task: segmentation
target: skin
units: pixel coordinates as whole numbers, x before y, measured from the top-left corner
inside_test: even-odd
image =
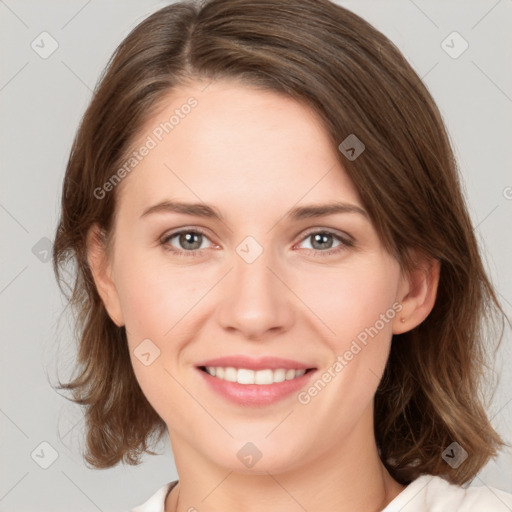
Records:
[[[167,497],[165,511],[266,511],[379,511],[405,488],[392,478],[379,460],[373,429],[373,399],[388,357],[392,334],[408,331],[426,319],[434,304],[440,270],[436,262],[418,262],[422,268],[406,275],[395,258],[385,251],[369,218],[355,212],[291,221],[284,216],[293,207],[339,201],[364,208],[357,191],[349,179],[319,117],[306,106],[274,92],[262,91],[234,81],[218,81],[207,86],[197,82],[173,91],[150,121],[140,131],[139,146],[157,125],[194,95],[199,105],[156,146],[120,184],[113,244],[107,251],[90,230],[88,258],[99,293],[114,323],[125,326],[135,375],[146,397],[167,425],[180,482]],[[305,405],[298,402],[296,393],[265,407],[239,406],[225,400],[206,385],[194,366],[204,359],[237,354],[281,356],[307,363],[321,375],[365,328],[372,326],[396,302],[403,307],[318,395]],[[168,199],[204,203],[217,207],[225,221],[164,211],[140,217],[146,208]],[[197,256],[179,257],[165,248],[189,251],[178,236],[162,244],[163,236],[181,228],[205,230]],[[141,341],[148,338],[160,349],[160,356],[146,367],[133,353]],[[252,264],[240,257],[235,248],[251,235],[264,251]],[[248,441],[257,446],[263,457],[251,468],[243,466],[236,454]],[[311,234],[326,229],[335,234],[322,245],[316,244]],[[335,235],[353,238],[354,246],[346,246]],[[342,247],[337,254],[326,255],[324,251]]]

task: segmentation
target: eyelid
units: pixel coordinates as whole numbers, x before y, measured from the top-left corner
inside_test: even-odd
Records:
[[[325,250],[307,249],[307,251],[312,251],[320,254],[329,255],[339,252],[355,245],[355,240],[352,236],[345,232],[341,233],[334,229],[317,226],[312,227],[301,233],[301,237],[294,245],[294,246],[306,240],[312,234],[322,233],[331,235],[340,242],[340,246]],[[209,240],[214,246],[220,246],[214,242],[208,232],[202,228],[195,226],[191,227],[186,226],[167,232],[159,238],[160,245],[167,246],[170,239],[185,232],[192,232],[201,234]],[[167,248],[165,249],[179,256],[195,256],[200,255],[207,249],[197,249],[190,251],[174,248]]]
[[[355,240],[352,236],[345,232],[341,232],[330,228],[320,227],[316,227],[308,228],[301,236],[300,240],[298,241],[302,241],[309,236],[314,233],[324,233],[332,235],[338,238],[342,241],[347,244],[354,244]]]
[[[172,230],[163,234],[159,239],[160,243],[164,244],[170,239],[179,234],[191,232],[195,233],[199,233],[205,236],[213,245],[218,245],[210,239],[212,238],[210,234],[205,230],[201,228],[197,227],[189,227],[185,226],[176,230]],[[188,252],[193,252],[191,251],[185,251]]]

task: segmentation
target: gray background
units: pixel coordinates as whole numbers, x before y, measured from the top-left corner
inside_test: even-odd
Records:
[[[164,2],[137,0],[48,1],[0,0],[2,58],[0,63],[1,149],[0,221],[2,244],[0,274],[1,337],[0,402],[0,511],[76,511],[123,511],[143,502],[161,486],[177,477],[168,440],[161,445],[162,456],[146,457],[141,467],[120,466],[110,470],[88,470],[79,456],[83,433],[80,408],[58,395],[49,384],[68,377],[74,356],[70,320],[54,279],[48,253],[57,221],[61,183],[73,137],[100,73],[116,46],[138,22],[161,6]],[[512,73],[510,65],[512,2],[508,0],[408,1],[355,0],[338,2],[366,18],[397,44],[425,82],[437,102],[447,124],[462,171],[475,228],[485,254],[486,264],[510,318],[512,311],[511,237],[512,203],[511,147]],[[508,329],[495,365],[501,381],[488,411],[494,426],[507,442],[512,442],[511,334]],[[506,449],[480,473],[472,484],[494,486],[512,492],[512,450]],[[470,44],[468,50],[454,59],[442,48],[442,41],[455,30]],[[56,51],[44,60],[30,45],[45,30],[59,43]],[[39,466],[51,463],[52,449],[59,456],[46,470]],[[449,41],[453,52],[461,48],[460,41]]]

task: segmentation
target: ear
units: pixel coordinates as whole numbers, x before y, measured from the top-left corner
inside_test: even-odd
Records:
[[[435,304],[436,297],[440,274],[440,264],[439,260],[422,258],[416,253],[414,258],[415,268],[409,272],[403,272],[400,280],[397,296],[397,300],[402,304],[402,309],[398,315],[396,315],[393,321],[393,334],[400,334],[411,330],[420,324],[429,315]]]
[[[107,254],[104,232],[95,224],[90,229],[87,235],[86,245],[87,247],[87,260],[99,295],[112,321],[120,328],[124,323],[119,297],[115,284],[112,278],[112,267]]]

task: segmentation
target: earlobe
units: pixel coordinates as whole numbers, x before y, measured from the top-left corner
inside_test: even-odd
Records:
[[[104,232],[95,224],[90,229],[87,235],[87,260],[99,295],[112,321],[119,327],[124,325],[123,317],[118,294],[115,284],[112,278],[112,268],[107,256]]]
[[[431,312],[435,303],[440,275],[440,261],[432,259],[427,261],[423,261],[412,271],[402,275],[401,282],[399,287],[397,300],[401,303],[402,309],[399,314],[395,317],[393,324],[393,334],[400,334],[411,330],[423,322]]]

